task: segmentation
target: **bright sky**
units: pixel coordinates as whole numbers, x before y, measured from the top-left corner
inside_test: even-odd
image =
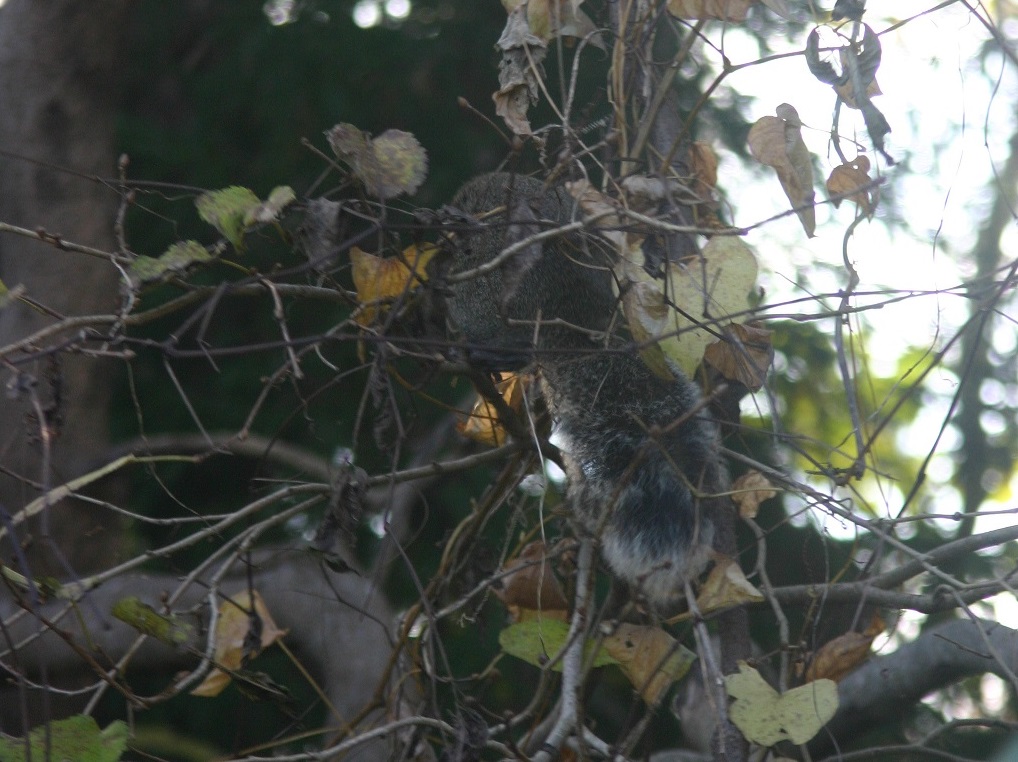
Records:
[[[994,54],[982,68],[977,56],[989,33],[960,3],[912,21],[881,38],[883,55],[877,79],[884,95],[873,99],[893,128],[886,148],[897,159],[903,159],[914,174],[899,181],[897,200],[913,234],[889,232],[879,219],[856,229],[848,250],[862,279],[859,290],[878,288],[935,290],[953,286],[972,274],[967,258],[987,208],[994,170],[1005,162],[1010,136],[1015,133],[1018,92],[1015,69]],[[829,206],[818,209],[817,237],[807,241],[796,217],[788,217],[748,236],[761,261],[769,302],[800,295],[783,280],[808,271],[814,288],[832,292],[846,282],[841,261],[843,235],[855,212],[846,202],[838,211]],[[799,57],[747,68],[732,75],[729,86],[756,97],[750,119],[774,113],[773,108],[784,101],[795,106],[804,124],[803,138],[826,172],[841,162],[827,144],[835,96],[811,75]],[[968,314],[962,299],[943,294],[913,299],[867,316],[872,332],[868,347],[877,371],[892,372],[896,358],[909,346],[939,348]],[[731,196],[740,226],[783,212],[787,202],[774,181],[773,193],[745,193],[755,180],[732,158],[718,171],[724,185],[741,190]],[[942,397],[928,402],[921,417],[897,443],[907,452],[924,456],[939,432],[958,381],[951,373],[933,374],[928,385]],[[956,441],[949,430],[930,466],[930,487],[935,493],[938,513],[950,514],[960,507],[959,495],[944,482],[954,468],[948,453]],[[865,20],[879,33],[901,19],[923,12],[931,1],[902,0],[892,3],[871,3]],[[1015,523],[1018,476],[985,507],[988,515],[977,522],[977,533]],[[724,34],[724,51],[735,64],[759,58],[756,42],[734,28]],[[1018,626],[1018,602],[1008,593],[991,601],[996,617],[1011,627]],[[1018,405],[1018,383],[985,389],[983,397],[1013,411]],[[1016,325],[1002,320],[992,340],[1003,356],[1016,352]],[[891,485],[873,504],[894,516],[901,503],[902,493]],[[1002,243],[1007,260],[1018,255],[1018,238],[1013,224]],[[825,527],[836,536],[853,533],[853,528],[828,520]],[[1011,21],[1002,28],[1006,38],[1015,39],[1018,22]],[[881,16],[877,9],[894,9],[897,17]],[[788,43],[788,50],[802,49],[803,40]],[[881,172],[894,176],[895,169],[881,166]],[[870,144],[863,131],[859,132],[860,143]],[[991,414],[983,425],[994,425]]]
[[[860,291],[875,288],[938,290],[955,285],[971,274],[967,256],[987,206],[993,168],[1005,162],[1008,140],[1015,129],[1014,111],[1018,96],[1014,70],[994,55],[983,72],[976,56],[988,33],[960,4],[917,19],[882,37],[883,59],[876,78],[884,94],[873,99],[892,125],[887,150],[915,173],[900,180],[896,200],[913,233],[890,232],[879,220],[859,226],[849,244],[849,253],[861,277]],[[846,283],[841,261],[843,233],[855,214],[851,204],[843,203],[839,211],[828,205],[818,209],[817,237],[806,239],[796,217],[787,217],[748,236],[762,263],[769,302],[802,295],[787,284],[801,271],[808,272],[812,288],[832,292]],[[748,68],[731,75],[730,86],[756,98],[750,118],[768,115],[782,101],[794,105],[806,127],[802,136],[826,172],[841,162],[827,144],[835,95],[812,76],[798,56]],[[941,294],[907,301],[868,315],[873,332],[869,347],[877,371],[892,372],[896,358],[910,346],[938,348],[966,316],[967,305],[959,298]],[[738,224],[745,225],[788,209],[775,181],[775,193],[732,193]],[[939,429],[947,408],[933,404],[901,446],[923,455]],[[749,36],[730,28],[724,35],[724,51],[734,63],[755,60],[760,54]],[[896,21],[919,12],[930,2],[903,1],[887,4],[900,14],[895,20],[870,11],[865,19],[878,33]],[[754,180],[732,159],[719,172],[729,187],[743,189]],[[1015,349],[1015,325],[1003,324],[993,342],[1004,353]],[[951,513],[959,506],[953,491],[945,490],[938,512]],[[949,395],[956,379],[944,372],[931,380]],[[980,521],[981,532],[1014,520],[1013,515]],[[1006,257],[1015,257],[1016,239],[1013,229],[1004,241]],[[998,391],[1001,398],[1016,402],[1018,387]],[[852,121],[843,108],[842,133]],[[787,48],[801,49],[802,41],[794,40]],[[867,146],[866,134],[860,130],[858,140]],[[894,178],[895,168],[879,167]],[[1010,491],[1018,496],[1018,480]]]

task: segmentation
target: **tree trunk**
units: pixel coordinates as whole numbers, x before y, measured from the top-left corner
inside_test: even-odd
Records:
[[[130,0],[107,0],[98,4],[61,0],[10,0],[0,11],[0,144],[5,152],[0,158],[0,221],[33,230],[44,229],[67,240],[110,251],[118,200],[116,192],[94,178],[116,176],[115,126],[117,58]],[[1,353],[0,373],[8,398],[0,407],[0,511],[12,514],[46,487],[80,474],[107,446],[111,364],[70,352],[46,354],[46,346],[80,342],[81,336],[64,332],[21,352]],[[10,234],[0,237],[0,279],[9,288],[23,286],[25,295],[44,309],[15,302],[0,310],[0,349],[58,321],[58,316],[109,313],[116,309],[118,272],[107,260],[59,250],[53,245]],[[92,568],[109,558],[111,518],[78,504],[61,506],[32,529],[34,573],[67,572],[50,551],[58,546],[74,568]],[[50,458],[43,458],[47,432],[52,434]],[[48,425],[40,427],[40,408]]]

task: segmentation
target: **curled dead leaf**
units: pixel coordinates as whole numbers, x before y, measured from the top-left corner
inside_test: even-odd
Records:
[[[864,633],[848,632],[834,638],[825,644],[816,652],[805,673],[807,682],[824,678],[838,682],[868,659],[873,641],[887,626],[879,616],[875,616]]]
[[[765,116],[758,120],[749,131],[748,142],[751,153],[758,161],[774,169],[781,185],[808,236],[813,237],[815,229],[814,191],[811,156],[801,136],[802,124],[794,107],[788,104],[780,104],[776,110],[777,116]]]
[[[881,93],[875,77],[881,61],[882,53],[880,39],[869,25],[862,23],[863,37],[850,42],[839,49],[842,70],[845,75],[845,81],[836,84],[835,89],[850,108],[858,109],[872,97]]]
[[[773,332],[756,326],[734,323],[724,330],[724,338],[705,347],[704,359],[727,379],[737,381],[754,391],[760,389],[765,382],[767,373],[773,361],[774,352],[771,338]]]
[[[864,155],[860,155],[854,161],[834,167],[827,181],[826,186],[835,207],[840,206],[841,201],[846,199],[856,204],[863,213],[868,216],[872,216],[876,203],[876,192],[872,185],[872,180],[868,174],[870,167],[869,159]]]
[[[499,68],[499,89],[492,96],[496,106],[496,111],[515,135],[528,136],[532,134],[527,114],[529,106],[537,103],[539,91],[538,80],[541,75],[541,65],[547,53],[547,43],[530,29],[526,3],[511,10],[501,36],[495,46],[503,52]]]
[[[701,613],[727,608],[749,602],[759,602],[764,600],[763,594],[749,582],[736,561],[730,558],[723,557],[718,560],[708,576],[697,598],[697,605]]]
[[[689,147],[689,165],[695,181],[699,184],[694,190],[704,189],[710,191],[716,187],[718,162],[717,157],[709,144],[702,141],[695,141]]]
[[[731,487],[732,498],[738,509],[740,516],[744,518],[755,518],[758,512],[759,506],[763,501],[774,497],[779,493],[764,475],[754,469],[742,475],[734,481]]]
[[[277,627],[258,592],[242,591],[220,602],[214,637],[214,656],[217,667],[212,670],[201,684],[191,691],[192,695],[210,697],[218,695],[231,680],[229,673],[238,670],[265,648],[281,639],[288,632]],[[252,624],[251,613],[253,607],[253,612],[261,621],[260,636],[257,641],[251,643]]]

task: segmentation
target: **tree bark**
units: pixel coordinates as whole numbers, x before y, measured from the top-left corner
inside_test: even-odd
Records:
[[[912,710],[918,701],[931,692],[944,688],[970,676],[993,673],[1008,681],[1014,690],[1018,668],[1018,632],[990,620],[958,620],[946,622],[926,630],[917,638],[889,655],[872,659],[840,681],[838,686],[839,704],[837,714],[810,744],[810,751],[814,756],[832,751],[832,739],[848,740],[860,732],[895,720]]]
[[[278,548],[260,551],[250,580],[276,624],[287,631],[284,641],[323,689],[344,722],[352,719],[370,700],[384,675],[392,649],[395,614],[371,581],[351,573],[337,575],[324,568],[309,553]],[[8,622],[5,642],[19,644],[15,654],[0,646],[0,662],[22,666],[33,677],[38,677],[37,670],[25,665],[45,664],[50,685],[56,688],[103,683],[81,656],[81,649],[93,654],[105,667],[118,661],[140,638],[139,632],[108,614],[116,602],[132,595],[162,613],[161,596],[172,594],[181,584],[177,575],[127,574],[110,581],[90,593],[69,612],[70,603],[55,601],[36,608],[28,604],[29,616],[16,617],[18,607],[10,595],[0,596],[0,620]],[[193,639],[176,649],[147,637],[120,674],[110,670],[112,677],[153,672],[166,675],[168,685],[177,680],[171,673],[177,669],[194,669],[206,648],[209,589],[203,584],[193,584],[180,595],[173,607],[181,622],[193,625]],[[14,735],[23,734],[17,714],[21,702],[41,693],[31,690],[19,697],[13,688],[0,693],[0,707],[14,714],[2,718],[1,729]],[[221,595],[232,596],[247,589],[247,569],[240,565],[221,587]],[[370,760],[385,758],[385,741],[368,742],[344,759]],[[342,721],[330,712],[325,721],[329,727],[340,727]],[[57,625],[64,638],[42,623],[36,614]],[[89,692],[77,697],[82,706],[93,694]],[[77,651],[68,644],[69,639],[79,646]],[[69,711],[80,711],[80,707],[64,707]],[[371,716],[378,721],[381,710]],[[400,688],[408,691],[409,681]],[[258,670],[257,660],[250,669]]]
[[[10,0],[0,11],[0,144],[5,152],[0,158],[0,221],[34,230],[42,229],[81,244],[111,251],[117,194],[95,178],[116,175],[115,130],[117,57],[130,0],[110,0],[97,4],[65,0]],[[43,347],[5,356],[0,379],[10,396],[0,408],[0,511],[10,514],[39,493],[39,486],[76,476],[107,447],[111,364],[67,352],[58,360]],[[44,306],[43,310],[15,302],[0,310],[0,348],[56,321],[56,315],[108,313],[116,309],[118,273],[108,261],[70,252],[20,236],[0,236],[0,278],[8,288],[23,286],[27,297]],[[110,519],[80,505],[51,514],[45,531],[55,542],[39,542],[40,526],[35,529],[36,546],[58,546],[76,568],[94,568],[101,559],[108,562]],[[49,463],[44,462],[38,407],[52,420],[53,440]],[[68,572],[51,557],[32,572]],[[65,335],[53,340],[80,342],[80,338]]]

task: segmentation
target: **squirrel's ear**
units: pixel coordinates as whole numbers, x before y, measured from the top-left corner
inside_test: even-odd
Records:
[[[508,248],[519,248],[501,267],[503,290],[501,295],[499,308],[502,315],[507,314],[509,305],[514,303],[516,295],[528,272],[535,266],[542,256],[544,249],[542,240],[533,240],[542,229],[528,198],[518,196],[510,206],[503,253]]]

